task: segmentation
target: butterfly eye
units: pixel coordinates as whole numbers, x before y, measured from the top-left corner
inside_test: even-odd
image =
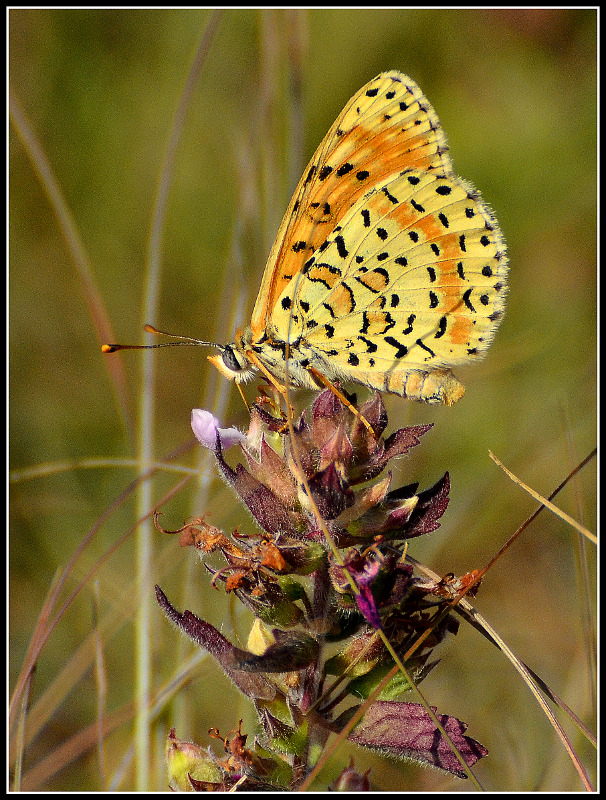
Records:
[[[221,354],[221,358],[226,368],[231,371],[238,372],[246,368],[246,364],[236,351],[234,350],[232,346],[228,345],[224,349]]]

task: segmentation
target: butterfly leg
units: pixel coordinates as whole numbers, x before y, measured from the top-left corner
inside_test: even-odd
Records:
[[[254,352],[248,349],[245,354],[250,361],[264,376],[268,381],[284,399],[287,406],[290,412],[291,416],[294,416],[294,409],[288,400],[286,387],[277,380],[258,358]]]
[[[364,416],[359,411],[334,384],[319,371],[313,367],[309,366],[306,368],[312,375],[314,379],[317,383],[326,387],[362,422],[372,435],[376,438],[376,435],[372,426]]]
[[[249,413],[250,413],[251,409],[251,407],[243,391],[241,383],[236,383],[237,388]]]

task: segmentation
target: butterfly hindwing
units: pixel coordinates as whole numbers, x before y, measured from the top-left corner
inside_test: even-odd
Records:
[[[469,185],[457,179],[407,169],[402,175],[375,189],[359,200],[306,264],[291,300],[287,286],[270,319],[278,330],[286,329],[290,313],[291,342],[304,335],[307,342],[342,365],[342,374],[362,365],[370,369],[454,366],[481,354],[489,345],[504,307],[505,295],[504,242],[489,211]]]

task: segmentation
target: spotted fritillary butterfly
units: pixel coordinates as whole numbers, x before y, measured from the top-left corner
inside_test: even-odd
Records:
[[[453,405],[466,391],[451,371],[451,367],[475,362],[488,348],[504,311],[508,265],[504,240],[495,217],[472,185],[455,175],[438,116],[415,82],[403,74],[392,70],[367,83],[345,106],[306,168],[283,219],[267,263],[250,325],[228,346],[213,345],[222,352],[208,359],[226,376],[240,383],[259,371],[283,392],[284,384],[311,389],[345,380],[420,401]],[[122,345],[102,345],[104,353],[126,348]],[[178,337],[204,346],[210,343]]]
[[[269,256],[250,326],[236,334],[235,341],[211,360],[228,378],[243,381],[259,370],[293,386],[317,388],[319,374],[330,381],[348,381],[430,403],[454,404],[466,391],[449,368],[476,361],[489,346],[505,308],[507,268],[506,247],[496,219],[474,187],[454,174],[445,138],[438,117],[416,83],[403,74],[392,70],[367,83],[347,104],[316,151],[294,193]]]

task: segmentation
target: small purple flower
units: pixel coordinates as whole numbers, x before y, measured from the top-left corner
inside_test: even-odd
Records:
[[[369,586],[360,586],[360,593],[355,596],[356,604],[359,610],[371,626],[377,630],[381,628],[381,619],[377,607],[375,599]]]
[[[216,452],[217,448],[217,434],[222,449],[226,449],[237,443],[242,443],[246,442],[246,436],[235,427],[225,428],[220,428],[218,419],[209,411],[195,408],[191,413],[191,424],[193,432],[200,443],[206,448]]]
[[[364,562],[362,571],[356,575],[356,581],[360,587],[368,586],[374,581],[380,570],[381,566],[381,562],[378,558],[370,559],[367,558]]]
[[[360,591],[355,598],[359,610],[370,624],[376,629],[381,629],[381,620],[377,605],[370,586],[376,577],[381,566],[379,559],[365,560],[363,565],[363,569],[353,575],[355,581]]]

